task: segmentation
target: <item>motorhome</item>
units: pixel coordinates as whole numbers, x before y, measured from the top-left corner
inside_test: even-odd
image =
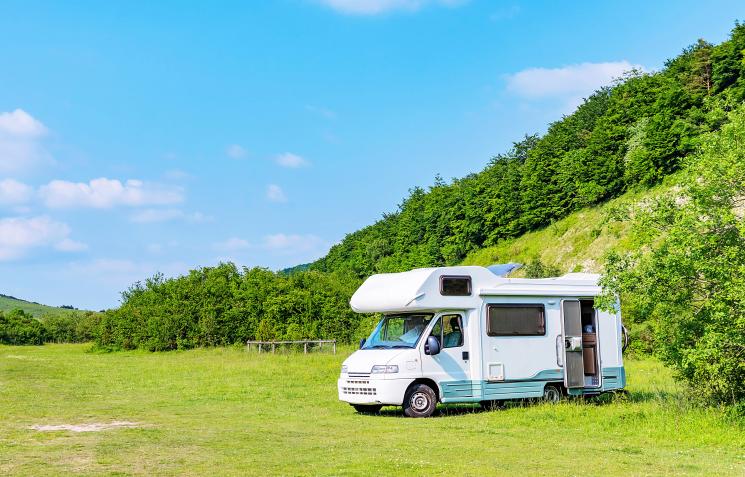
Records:
[[[505,277],[499,267],[457,266],[417,269],[406,272],[373,275],[362,284],[349,301],[352,309],[360,313],[380,313],[382,318],[372,333],[343,364],[338,382],[339,399],[352,405],[360,412],[377,412],[385,405],[402,406],[405,414],[411,417],[429,417],[439,403],[479,403],[492,406],[506,400],[534,398],[556,401],[567,395],[592,395],[623,389],[626,381],[622,353],[625,334],[618,305],[614,312],[600,311],[594,304],[601,291],[598,274],[570,273],[557,278],[534,279]]]

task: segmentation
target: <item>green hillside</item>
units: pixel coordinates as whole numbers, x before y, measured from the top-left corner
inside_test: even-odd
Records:
[[[495,155],[482,171],[448,181],[438,177],[428,188],[414,187],[396,210],[385,214],[375,223],[350,233],[325,256],[312,264],[310,269],[328,272],[345,272],[363,278],[374,273],[401,271],[421,267],[451,265],[474,260],[473,256],[489,258],[481,249],[505,250],[514,239],[555,225],[573,213],[601,205],[628,192],[657,186],[682,168],[688,158],[693,157],[707,134],[718,131],[728,122],[728,114],[745,100],[745,25],[736,24],[728,41],[715,45],[699,40],[665,63],[664,68],[656,72],[629,71],[612,86],[603,88],[591,95],[572,113],[551,124],[544,135],[527,135],[506,152]]]
[[[30,314],[37,318],[43,315],[55,315],[69,313],[73,311],[68,309],[49,306],[16,298],[11,296],[0,294],[0,312],[6,312],[17,309],[21,309],[26,313]]]
[[[496,245],[482,248],[471,253],[462,261],[461,265],[476,265],[487,266],[497,263],[516,262],[526,264],[539,261],[549,267],[557,269],[560,273],[575,272],[585,272],[600,273],[603,267],[603,256],[611,250],[622,252],[629,248],[629,221],[612,220],[615,211],[660,195],[671,188],[678,175],[673,175],[662,185],[642,191],[632,191],[598,206],[582,209],[544,228],[524,234],[516,238],[501,241]],[[512,276],[519,277],[524,275],[525,267],[514,272]]]

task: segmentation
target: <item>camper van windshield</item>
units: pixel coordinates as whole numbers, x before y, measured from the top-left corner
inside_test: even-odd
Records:
[[[376,328],[370,337],[365,343],[362,349],[382,349],[405,348],[413,348],[417,343],[424,330],[432,319],[433,314],[399,314],[397,315],[386,315]]]

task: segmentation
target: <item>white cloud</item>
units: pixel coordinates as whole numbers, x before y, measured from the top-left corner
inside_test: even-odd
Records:
[[[280,166],[288,168],[298,168],[303,167],[309,165],[309,162],[301,156],[291,153],[287,152],[276,156],[275,161]]]
[[[386,13],[392,11],[406,11],[413,12],[429,5],[456,6],[466,3],[467,0],[316,0],[340,13],[354,15],[374,15]]]
[[[51,156],[42,145],[41,140],[48,132],[47,128],[40,122],[22,109],[17,109],[11,112],[0,112],[0,174],[19,173],[29,171],[42,164],[52,162]]]
[[[320,238],[314,235],[310,234],[305,235],[277,233],[277,234],[268,235],[264,237],[263,245],[266,249],[282,253],[302,253],[319,250],[326,247],[326,243]]]
[[[51,208],[66,208],[83,207],[104,209],[120,206],[168,205],[182,202],[184,198],[182,188],[157,184],[147,183],[137,180],[128,180],[124,183],[114,179],[98,178],[85,183],[78,183],[59,180],[55,180],[40,188],[40,195],[45,204]]]
[[[246,157],[248,153],[243,147],[237,144],[231,144],[226,149],[226,155],[233,159],[241,159]]]
[[[0,205],[14,205],[23,204],[29,201],[32,197],[34,192],[32,187],[12,179],[0,180]]]
[[[266,195],[267,199],[273,202],[277,202],[279,203],[283,202],[287,202],[287,198],[284,192],[281,187],[275,184],[271,184],[267,186]]]
[[[200,212],[187,213],[182,210],[169,208],[170,209],[146,209],[138,211],[130,216],[130,221],[137,223],[150,223],[165,222],[177,220],[182,220],[191,223],[202,223],[211,219]]]
[[[67,238],[66,238],[56,244],[55,249],[60,251],[67,252],[76,252],[83,251],[88,249],[88,245],[84,243]]]
[[[244,250],[251,248],[251,244],[247,241],[243,239],[236,237],[232,237],[224,241],[213,244],[214,248],[221,251],[228,252],[233,252],[237,251]]]
[[[584,63],[557,68],[530,68],[507,76],[507,90],[515,94],[531,100],[550,99],[559,99],[572,103],[576,103],[584,97],[588,97],[596,90],[612,83],[614,79],[621,77],[624,73],[635,68],[644,70],[644,66],[624,61],[615,62],[593,63]]]
[[[58,250],[68,252],[82,250],[86,245],[69,240],[70,229],[66,224],[55,221],[45,216],[26,218],[17,217],[0,219],[0,261],[17,259],[23,257],[32,249],[53,246]]]
[[[47,133],[47,128],[39,121],[34,118],[22,109],[17,109],[11,112],[6,112],[0,113],[0,133],[3,133],[15,136],[19,136],[36,137],[41,136]]]

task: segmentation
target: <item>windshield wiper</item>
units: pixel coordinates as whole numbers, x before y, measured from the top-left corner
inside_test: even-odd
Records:
[[[390,348],[397,349],[411,349],[412,347],[413,346],[401,345],[395,345]]]
[[[384,345],[374,345],[367,349],[388,349],[388,347]]]

